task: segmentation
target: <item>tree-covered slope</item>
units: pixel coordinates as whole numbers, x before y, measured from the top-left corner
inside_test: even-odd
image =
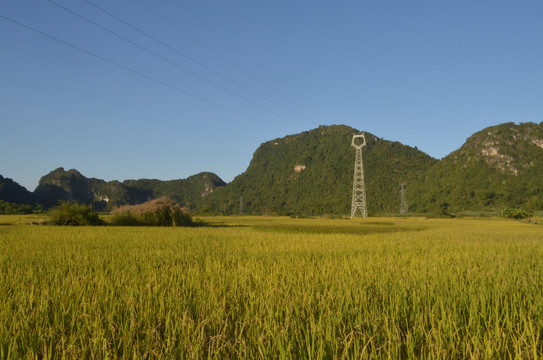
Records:
[[[353,134],[360,132],[348,126],[335,125],[333,126],[322,126],[316,129],[264,143],[256,150],[247,170],[226,186],[219,189],[207,198],[203,210],[228,214],[238,213],[242,195],[244,213],[253,214],[264,214],[268,213],[301,215],[346,214],[350,211],[355,151],[351,144]],[[395,142],[379,139],[370,133],[366,133],[367,146],[363,150],[368,209],[370,213],[397,213],[399,205],[399,184],[416,181],[436,160],[416,149]]]
[[[30,205],[35,204],[36,200],[34,194],[16,182],[9,178],[5,178],[0,174],[0,200],[5,201],[10,203],[21,204],[28,204]]]
[[[18,204],[42,204],[47,207],[57,204],[59,200],[75,201],[94,205],[96,209],[109,209],[119,205],[140,203],[165,196],[198,213],[239,214],[241,196],[243,211],[247,214],[286,214],[299,215],[350,214],[355,151],[351,144],[352,136],[361,132],[348,126],[332,125],[265,142],[256,150],[246,171],[235,178],[230,184],[225,184],[216,174],[205,172],[184,179],[165,181],[150,179],[115,181],[87,178],[77,171],[59,168],[44,176],[33,194],[11,180],[0,176],[0,200]],[[406,195],[410,213],[452,213],[481,210],[494,211],[509,207],[520,207],[534,211],[543,209],[543,194],[541,183],[543,172],[543,124],[527,123],[520,124],[508,123],[487,128],[472,135],[460,148],[441,160],[436,160],[415,148],[378,138],[366,132],[367,145],[363,150],[368,210],[370,214],[398,214],[400,198],[399,185],[406,184]]]
[[[65,201],[74,201],[88,204],[92,202],[94,198],[91,186],[91,181],[74,169],[66,171],[61,167],[49,173],[41,178],[37,187],[34,193],[42,204],[47,207],[57,204],[60,200]]]
[[[153,199],[163,197],[168,197],[190,209],[194,209],[201,206],[204,198],[213,192],[219,187],[227,185],[222,179],[215,174],[210,172],[203,172],[183,179],[165,181],[153,179],[127,180],[122,183],[128,191],[130,203],[141,203]]]
[[[463,146],[435,164],[426,174],[422,182],[413,184],[412,188],[415,193],[411,205],[414,210],[434,212],[438,211],[455,212],[466,210],[499,210],[505,207],[525,207],[531,210],[539,210],[543,208],[543,195],[541,181],[543,174],[543,124],[527,123],[517,124],[507,123],[487,128],[472,135]]]
[[[216,174],[205,172],[184,179],[165,181],[153,179],[127,180],[123,182],[115,181],[106,182],[100,179],[86,177],[76,170],[72,169],[67,171],[62,168],[58,168],[41,178],[35,192],[38,201],[47,207],[55,205],[60,201],[75,201],[87,204],[92,204],[98,209],[106,209],[127,204],[136,204],[160,197],[169,197],[186,207],[193,209],[201,203],[202,199],[217,188],[226,185]]]

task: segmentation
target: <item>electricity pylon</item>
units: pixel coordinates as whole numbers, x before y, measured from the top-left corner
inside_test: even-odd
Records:
[[[363,218],[367,217],[366,198],[365,183],[364,178],[363,165],[362,148],[366,146],[366,141],[364,133],[357,135],[353,135],[352,146],[355,147],[356,151],[354,171],[353,190],[352,197],[351,218],[353,218],[359,209]],[[361,139],[364,141],[360,144],[356,143],[355,139]]]
[[[406,185],[404,184],[400,184],[400,210],[399,208],[400,215],[407,215],[407,211],[408,209],[405,194]]]

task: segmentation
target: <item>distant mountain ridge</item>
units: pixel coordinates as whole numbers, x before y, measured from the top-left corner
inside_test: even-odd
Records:
[[[39,184],[34,193],[44,206],[49,207],[61,200],[68,201],[75,201],[87,204],[93,204],[96,209],[110,209],[121,205],[142,203],[149,200],[161,197],[169,197],[191,209],[197,207],[205,197],[219,187],[227,184],[215,174],[208,172],[203,172],[184,179],[164,181],[153,179],[146,179],[118,181],[106,181],[94,178],[87,178],[75,169],[65,170],[61,167],[40,178]]]
[[[0,200],[6,201],[11,203],[20,204],[26,204],[33,205],[37,203],[37,200],[34,194],[28,190],[11,179],[10,178],[6,178],[0,175]]]
[[[158,197],[167,196],[196,213],[223,214],[265,214],[299,215],[350,214],[354,155],[354,149],[351,145],[352,136],[361,132],[345,125],[319,126],[319,128],[265,142],[256,150],[246,171],[227,184],[214,173],[204,172],[184,179],[164,181],[153,179],[110,181],[85,177],[76,170],[59,168],[42,177],[36,190],[32,193],[8,178],[0,177],[0,200],[18,203],[51,206],[62,200],[92,204],[98,209],[109,209],[120,205],[141,203]],[[398,214],[400,199],[400,184],[406,184],[406,197],[410,213],[456,213],[464,211],[494,211],[509,207],[522,207],[534,210],[543,210],[543,190],[541,184],[543,172],[543,123],[505,123],[484,129],[470,136],[462,146],[441,160],[435,159],[417,149],[397,142],[388,141],[366,132],[367,145],[363,151],[368,209],[370,214]]]

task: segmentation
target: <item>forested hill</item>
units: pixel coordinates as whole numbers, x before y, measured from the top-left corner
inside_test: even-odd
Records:
[[[462,147],[435,164],[426,174],[422,182],[411,183],[411,210],[422,212],[433,212],[454,213],[467,210],[500,210],[506,207],[521,207],[533,211],[543,209],[543,124],[527,123],[518,124],[507,123],[489,127],[472,135]]]
[[[56,169],[42,178],[33,194],[10,179],[0,176],[0,200],[12,203],[51,206],[61,200],[76,201],[94,205],[96,209],[109,209],[118,205],[139,203],[165,195],[199,214],[239,214],[241,205],[244,214],[322,215],[327,214],[350,214],[355,151],[351,144],[352,136],[361,132],[345,125],[332,125],[265,142],[256,150],[246,171],[227,184],[213,173],[204,172],[185,179],[165,181],[150,179],[111,181],[85,177],[76,170]],[[464,211],[496,211],[508,207],[519,207],[534,211],[543,209],[543,123],[507,123],[487,128],[474,134],[457,150],[440,160],[435,159],[415,148],[380,138],[366,132],[367,145],[363,150],[368,210],[370,215],[398,214],[400,198],[400,184],[406,184],[406,196],[410,213],[452,214]]]
[[[41,178],[39,184],[34,193],[39,202],[47,207],[57,204],[59,200],[72,201],[88,204],[93,204],[96,209],[107,209],[126,204],[135,204],[161,197],[168,197],[191,209],[199,208],[204,198],[218,187],[224,186],[225,182],[215,174],[208,172],[203,172],[184,179],[164,181],[152,179],[126,180],[122,182],[118,181],[106,181],[99,179],[86,177],[76,170],[72,169],[67,171],[62,168],[58,168]]]
[[[322,126],[313,130],[263,143],[255,152],[247,170],[226,186],[218,190],[205,199],[203,211],[216,212],[228,214],[239,213],[241,196],[243,212],[247,214],[284,214],[301,215],[350,214],[355,150],[351,145],[352,136],[361,131],[342,125],[333,126]],[[367,146],[363,150],[368,208],[370,214],[397,213],[399,205],[399,189],[401,183],[413,183],[422,181],[424,173],[438,161],[419,150],[399,143],[380,139],[370,133],[366,133]]]
[[[6,201],[10,203],[19,204],[23,204],[34,205],[37,200],[33,193],[29,191],[24,187],[20,185],[11,179],[10,178],[6,178],[0,175],[0,201]]]

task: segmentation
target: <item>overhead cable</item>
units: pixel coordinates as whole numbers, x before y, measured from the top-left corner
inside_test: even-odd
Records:
[[[242,48],[231,39],[224,35],[224,33],[217,30],[207,22],[200,17],[195,14],[191,11],[178,0],[171,0],[175,3],[185,11],[203,24],[222,38],[228,42],[234,47],[251,59],[254,62],[259,65],[271,74],[284,83],[303,97],[315,107],[320,107],[323,112],[324,109],[316,104],[302,92],[287,81],[260,60],[252,55],[247,51]]]
[[[275,92],[292,101],[293,99],[266,81],[246,70],[247,69],[215,49],[209,46],[203,41],[186,31],[159,13],[138,0],[133,0],[148,11],[164,21],[184,34],[190,37],[212,53],[227,61],[234,66],[247,75],[253,78]],[[216,30],[214,29],[203,20],[192,13],[180,4],[174,1],[175,4],[181,6],[181,8],[218,34],[229,42],[241,52],[246,53],[244,50],[236,46],[232,41],[225,37]],[[313,125],[318,125],[317,123],[293,111],[288,111],[292,114],[307,121]],[[307,109],[307,107],[300,103],[295,101],[300,107]],[[250,57],[247,53],[246,55]]]
[[[120,68],[131,73],[139,76],[186,95],[236,115],[244,118],[278,130],[286,132],[286,130],[275,125],[257,119],[251,116],[246,115],[237,111],[195,94],[145,74],[97,54],[71,43],[58,38],[28,25],[22,23],[6,16],[0,14],[0,17],[14,24],[32,31],[50,39],[54,40],[62,44],[77,50],[98,59]]]
[[[144,51],[158,58],[167,63],[192,75],[238,98],[250,103],[255,106],[287,121],[292,122],[303,128],[305,126],[292,119],[286,117],[256,102],[230,90],[219,84],[167,58],[160,55],[153,51],[148,49],[125,37],[97,23],[74,11],[59,4],[52,0],[47,0],[51,3],[78,17],[103,30]]]
[[[136,31],[144,35],[165,47],[177,53],[192,62],[202,67],[220,77],[232,83],[258,97],[281,109],[310,123],[314,124],[312,121],[281,105],[238,82],[239,81],[234,80],[206,65],[176,48],[164,42],[152,35],[146,32],[99,6],[89,0],[82,0],[90,5],[111,17],[124,24]]]

